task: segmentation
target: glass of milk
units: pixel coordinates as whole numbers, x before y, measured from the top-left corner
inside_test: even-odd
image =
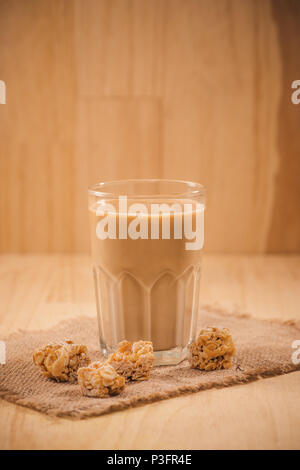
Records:
[[[89,188],[89,206],[92,256],[101,352],[106,356],[115,351],[119,342],[125,339],[129,341],[148,340],[153,342],[155,357],[155,365],[177,364],[186,357],[187,345],[196,338],[199,313],[199,294],[204,232],[205,189],[201,184],[187,181],[149,179],[101,182]]]

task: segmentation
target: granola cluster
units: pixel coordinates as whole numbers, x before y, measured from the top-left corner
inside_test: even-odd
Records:
[[[113,395],[117,395],[125,388],[125,381],[124,377],[121,377],[111,365],[97,361],[92,363],[88,367],[83,367],[78,370],[78,382],[81,388],[82,395],[103,398]]]
[[[235,351],[235,347],[232,338],[228,329],[226,328],[221,329],[209,327],[201,330],[198,339],[189,346],[189,357],[188,355],[189,362],[192,368],[196,368],[207,371],[230,368],[232,364],[231,360]]]
[[[119,343],[117,351],[110,355],[107,362],[113,366],[118,373],[124,377],[126,381],[133,380],[147,380],[149,379],[154,360],[153,347],[152,342],[148,341],[140,341],[132,343],[126,340]]]
[[[120,394],[128,381],[135,381],[148,380],[154,363],[153,342],[141,340],[133,343],[125,340],[119,343],[117,351],[109,356],[106,361],[97,361],[91,363],[86,346],[81,344],[75,344],[70,339],[60,343],[54,343],[35,350],[33,354],[33,361],[41,370],[44,376],[60,382],[78,382],[83,395],[91,397],[105,398],[111,396]],[[232,364],[231,360],[235,352],[235,347],[230,332],[227,328],[219,329],[212,326],[201,330],[198,338],[189,347],[188,359],[191,367],[207,371],[230,368]]]
[[[60,382],[77,382],[77,370],[81,367],[89,364],[90,360],[88,354],[86,345],[76,344],[69,340],[67,340],[61,343],[50,344],[38,349],[33,352],[33,361],[35,365],[39,366],[42,372],[45,377],[54,379]]]

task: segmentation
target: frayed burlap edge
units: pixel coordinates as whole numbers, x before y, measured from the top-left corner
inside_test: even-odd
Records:
[[[156,392],[150,395],[141,397],[133,397],[111,405],[104,410],[100,410],[97,405],[86,410],[75,410],[66,412],[53,408],[50,410],[44,406],[36,403],[29,398],[20,398],[10,391],[0,390],[0,398],[12,403],[28,408],[31,410],[44,413],[48,416],[72,419],[84,419],[108,414],[112,412],[125,410],[131,407],[136,407],[155,402],[214,388],[222,388],[249,383],[265,378],[269,378],[286,374],[300,370],[300,365],[291,364],[284,367],[276,367],[266,371],[262,369],[256,369],[245,372],[241,371],[238,376],[227,376],[221,381],[213,381],[207,384],[203,383],[195,385],[181,386],[177,386],[164,392]],[[234,311],[228,311],[217,305],[202,305],[206,310],[215,312],[226,317],[231,316],[242,320],[255,317],[248,313],[238,313]],[[287,326],[292,326],[300,331],[300,320],[291,319],[285,320],[275,318],[270,319],[256,319],[262,322],[279,324]],[[5,340],[28,330],[17,329],[17,331],[7,336]],[[61,321],[56,325],[60,327],[67,323],[69,319]],[[34,333],[46,330],[34,330]],[[80,320],[80,316],[75,318]]]

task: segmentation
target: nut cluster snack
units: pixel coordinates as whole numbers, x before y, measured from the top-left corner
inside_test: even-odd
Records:
[[[105,362],[103,363],[97,361],[92,363],[88,367],[83,367],[78,370],[78,382],[81,388],[82,394],[87,396],[104,398],[113,395],[119,394],[125,388],[125,378],[120,376],[113,367]]]
[[[86,345],[76,344],[69,340],[59,343],[53,343],[35,350],[33,354],[33,361],[41,370],[44,376],[63,382],[74,382],[78,381],[83,395],[91,397],[105,398],[111,396],[120,394],[129,380],[134,381],[149,380],[154,361],[153,347],[152,342],[142,340],[132,343],[126,340],[119,343],[117,351],[109,356],[106,361],[96,361],[91,364]],[[232,364],[231,360],[235,351],[235,347],[230,332],[227,328],[219,329],[212,326],[201,330],[198,338],[189,347],[188,359],[191,367],[207,371],[230,368]]]
[[[126,340],[119,343],[117,351],[110,355],[107,362],[112,365],[119,374],[125,377],[126,381],[133,380],[148,380],[150,376],[150,372],[153,366],[154,358],[152,341],[140,341],[132,343]]]
[[[48,378],[52,378],[58,381],[77,382],[77,370],[81,367],[89,364],[90,360],[88,354],[86,345],[76,344],[69,340],[67,340],[61,343],[50,344],[35,350],[33,354],[33,361],[35,365],[39,366],[44,376]]]
[[[189,362],[192,368],[198,368],[202,370],[208,371],[220,369],[229,369],[232,365],[231,359],[235,351],[235,347],[232,338],[228,329],[226,328],[221,329],[209,327],[201,330],[198,338],[189,347]]]

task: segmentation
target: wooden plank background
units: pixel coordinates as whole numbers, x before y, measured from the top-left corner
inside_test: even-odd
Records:
[[[7,103],[0,106],[0,252],[86,252],[89,248],[87,205],[87,186],[100,180],[124,178],[152,177],[188,179],[203,183],[207,187],[206,250],[223,252],[300,252],[300,107],[291,103],[291,82],[300,78],[300,1],[294,0],[0,0],[0,79],[6,81]]]

